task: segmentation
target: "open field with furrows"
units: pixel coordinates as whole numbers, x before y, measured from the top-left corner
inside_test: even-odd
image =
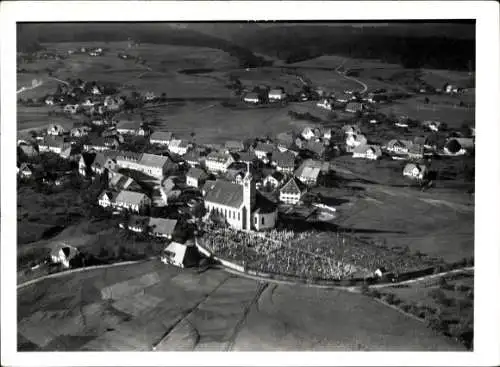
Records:
[[[17,105],[17,125],[18,133],[26,133],[33,129],[46,128],[51,124],[59,124],[68,130],[72,128],[75,122],[84,120],[83,119],[82,115],[73,116],[67,115],[48,116],[49,111],[57,111],[58,107],[48,106],[33,107]]]
[[[394,350],[462,350],[461,346],[427,329],[425,325],[361,295],[335,291],[283,285],[269,285],[231,275],[219,270],[209,270],[201,274],[191,270],[182,270],[153,261],[105,269],[96,269],[45,280],[18,290],[18,350],[61,351],[93,350],[98,351],[149,351],[156,345],[158,351],[232,350],[385,350],[389,347]]]
[[[337,210],[338,218],[335,223],[347,230],[351,229],[356,235],[362,238],[379,241],[391,247],[402,248],[408,247],[409,251],[413,253],[419,252],[437,258],[442,258],[447,262],[454,262],[474,255],[474,205],[469,196],[452,190],[440,189],[433,189],[427,192],[423,192],[410,188],[389,187],[378,185],[356,184],[363,189],[348,202],[339,206]]]
[[[444,103],[439,103],[439,98],[434,104],[425,104],[422,102],[423,98],[421,95],[403,100],[399,100],[390,104],[380,106],[377,111],[387,115],[393,114],[397,116],[405,115],[412,119],[423,121],[428,120],[434,120],[446,123],[449,128],[459,128],[466,121],[475,121],[475,108],[462,107],[455,105]],[[429,98],[434,101],[434,96]]]
[[[290,105],[285,107],[275,106],[248,106],[238,102],[233,106],[224,106],[218,101],[205,101],[193,102],[187,101],[183,102],[170,102],[167,106],[147,108],[145,115],[156,121],[154,128],[160,131],[170,131],[182,138],[190,138],[191,132],[195,132],[195,139],[197,143],[222,143],[229,139],[238,139],[242,140],[252,137],[268,135],[274,136],[278,133],[292,129],[299,129],[309,123],[307,121],[293,120],[288,115],[288,110],[294,110],[296,106]]]

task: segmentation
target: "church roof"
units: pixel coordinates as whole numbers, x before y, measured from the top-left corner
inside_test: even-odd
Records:
[[[237,184],[222,180],[217,180],[211,189],[209,189],[205,197],[205,202],[212,202],[217,204],[231,207],[238,208],[242,205],[243,201],[243,186]]]

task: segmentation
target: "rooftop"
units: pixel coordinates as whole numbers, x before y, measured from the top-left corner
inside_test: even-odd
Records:
[[[212,202],[217,204],[231,207],[238,208],[242,205],[243,201],[243,186],[226,181],[222,180],[217,180],[213,186],[208,188],[205,198],[205,202]]]

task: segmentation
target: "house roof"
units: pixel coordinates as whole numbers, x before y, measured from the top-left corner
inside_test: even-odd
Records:
[[[140,121],[120,120],[116,125],[116,129],[136,130],[140,128],[141,127],[141,123]]]
[[[172,235],[177,225],[177,220],[172,219],[156,218],[151,217],[148,224],[152,232],[155,232],[167,235]]]
[[[217,204],[231,207],[238,208],[242,205],[243,201],[243,186],[226,181],[222,180],[217,180],[212,188],[209,189],[205,197],[205,202],[212,202]]]
[[[362,103],[356,102],[352,102],[348,103],[345,109],[348,111],[362,111],[363,107]]]
[[[192,177],[198,180],[202,179],[207,177],[207,174],[201,169],[195,167],[191,167],[193,168],[190,168],[186,175],[188,177]]]
[[[239,152],[238,155],[238,160],[241,162],[252,162],[256,159],[255,155],[251,152]]]
[[[171,132],[161,131],[155,131],[157,132],[153,132],[150,137],[150,140],[169,141],[173,138],[172,134]]]
[[[32,145],[20,144],[19,146],[22,151],[28,156],[32,156],[37,154],[38,153],[37,149],[33,146]]]
[[[288,146],[286,145],[290,145],[294,143],[294,137],[293,133],[289,132],[283,132],[276,135],[276,139],[278,142],[279,143]]]
[[[283,95],[284,93],[285,92],[281,89],[271,89],[269,92],[270,97],[272,95]]]
[[[273,178],[279,182],[281,182],[285,176],[281,172],[277,171],[274,171],[274,172],[267,176]]]
[[[242,150],[246,147],[244,147],[244,143],[242,141],[230,140],[225,142],[225,148],[227,149],[231,149]]]
[[[130,227],[140,227],[145,228],[148,224],[149,219],[147,216],[143,216],[131,215],[129,219],[127,225]]]
[[[163,168],[169,161],[169,157],[165,156],[158,155],[146,153],[143,153],[139,160],[139,164],[150,167],[159,168]]]
[[[144,198],[147,197],[145,194],[126,190],[125,190],[121,190],[118,194],[115,199],[115,202],[120,202],[129,204],[134,205],[139,205]]]
[[[408,152],[408,153],[413,154],[417,154],[422,155],[424,150],[424,148],[422,145],[418,144],[413,144],[409,147]]]
[[[270,153],[274,151],[275,150],[275,146],[272,144],[265,143],[259,142],[255,148],[254,147],[254,151],[262,151],[268,153]]]
[[[277,166],[282,167],[291,167],[293,168],[295,164],[295,155],[292,153],[287,151],[285,152],[274,151],[272,155],[272,161],[276,162]]]
[[[407,140],[393,139],[389,141],[386,146],[388,148],[393,148],[397,146],[402,147],[408,148],[412,146],[413,144],[413,142],[409,140]]]
[[[109,199],[109,201],[115,201],[116,197],[117,197],[117,193],[109,190],[105,190],[103,191],[102,191],[98,198],[98,200],[100,200],[104,198],[104,196],[107,196]]]
[[[325,151],[325,146],[320,142],[309,141],[306,146],[307,150],[311,151],[317,154],[318,155],[322,155]]]
[[[186,153],[183,157],[184,160],[188,162],[200,162],[201,157],[199,152],[193,150],[191,151]]]
[[[257,93],[253,92],[248,92],[250,93],[246,93],[246,96],[245,94],[244,99],[259,99],[259,95]]]
[[[207,156],[206,160],[209,161],[214,161],[222,163],[227,161],[232,156],[229,154],[227,154],[223,152],[212,152]]]
[[[117,154],[116,159],[119,160],[134,161],[138,162],[141,158],[142,153],[139,153],[127,151],[121,151]]]
[[[118,190],[125,190],[131,187],[139,188],[140,187],[138,183],[133,179],[130,177],[120,173],[115,173],[111,179],[109,181],[109,186],[114,188]]]
[[[380,156],[381,154],[382,156],[382,152],[379,145],[359,145],[354,148],[353,153],[363,154],[367,152],[369,151],[367,150],[372,150],[374,155]]]
[[[424,173],[427,169],[428,168],[424,165],[421,165],[413,163],[408,163],[404,168],[403,172],[405,173],[409,173],[413,171],[416,167],[420,172]]]
[[[176,242],[172,241],[164,250],[164,252],[173,254],[172,259],[173,262],[177,264],[183,264],[186,255],[187,247],[186,245]]]
[[[53,147],[62,147],[64,144],[64,138],[60,136],[46,136],[44,139],[39,145]]]
[[[303,186],[301,182],[294,177],[292,177],[280,190],[281,193],[286,194],[299,194],[299,195],[303,193]]]

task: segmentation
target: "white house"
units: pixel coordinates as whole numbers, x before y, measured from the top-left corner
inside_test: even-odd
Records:
[[[53,263],[58,263],[62,264],[65,268],[69,268],[71,259],[78,255],[79,252],[77,248],[65,244],[61,244],[52,250],[51,255],[51,259]]]
[[[59,136],[63,135],[67,132],[65,128],[62,126],[58,124],[51,124],[47,129],[47,134],[50,135],[55,136]]]
[[[315,137],[316,136],[314,132],[314,128],[310,127],[305,127],[302,131],[301,135],[304,139],[309,140]]]
[[[248,169],[242,184],[233,183],[223,180],[217,180],[207,188],[204,199],[205,207],[208,213],[212,213],[224,219],[233,228],[246,231],[270,229],[275,227],[277,218],[277,207],[260,195],[258,200],[254,180]]]
[[[172,241],[168,245],[164,250],[161,256],[161,261],[165,264],[170,264],[182,268],[190,267],[198,265],[199,254],[195,245],[191,243],[182,244],[177,242]]]
[[[206,157],[205,164],[206,167],[209,172],[218,173],[226,173],[228,168],[235,160],[231,154],[219,152],[212,152]]]
[[[169,157],[146,153],[120,152],[116,158],[117,165],[120,167],[139,171],[147,175],[157,178],[163,178],[169,169],[173,167],[173,164]]]
[[[412,163],[408,163],[404,168],[403,172],[403,176],[411,178],[411,179],[422,180],[425,176],[427,172],[427,169],[425,165],[421,165]]]
[[[307,191],[303,184],[294,177],[292,177],[279,191],[279,200],[285,203],[294,205],[298,203],[302,197]]]
[[[362,134],[355,134],[357,135],[349,134],[351,135],[347,135],[346,142],[346,151],[349,152],[353,152],[356,147],[366,145],[367,143],[367,138]]]
[[[375,160],[379,159],[382,155],[382,152],[379,146],[375,145],[362,145],[355,147],[353,151],[353,158],[362,158],[371,160]]]
[[[121,208],[133,211],[134,212],[138,212],[151,206],[151,199],[147,196],[145,194],[126,190],[122,190],[114,199],[113,203],[111,205],[116,208]]]
[[[150,143],[153,144],[164,145],[168,146],[173,137],[171,132],[158,131],[154,132],[150,135]]]
[[[27,178],[31,177],[33,172],[32,168],[26,163],[22,163],[18,168],[18,173],[20,177]]]
[[[270,102],[272,102],[283,101],[285,98],[286,100],[286,94],[283,89],[281,89],[277,88],[279,89],[271,89],[268,94],[268,98]]]
[[[260,103],[260,99],[257,93],[256,93],[250,92],[252,93],[248,93],[244,96],[243,101],[247,103],[256,104]]]
[[[285,177],[281,172],[277,171],[273,172],[273,173],[266,176],[263,181],[263,187],[269,187],[273,189],[274,189],[282,185],[284,181]]]
[[[325,98],[318,102],[317,102],[316,106],[317,106],[324,109],[328,110],[332,110],[333,108],[333,104],[330,100]]]
[[[171,153],[176,154],[181,156],[186,154],[188,151],[192,146],[193,145],[188,142],[184,140],[174,139],[170,141],[168,145],[168,149]]]
[[[403,154],[407,154],[410,148],[413,144],[413,142],[408,140],[392,139],[386,144],[385,149],[390,152],[392,153]]]
[[[261,160],[266,161],[271,153],[276,150],[276,147],[272,144],[265,143],[259,142],[255,148],[254,149],[254,153],[257,157],[257,158]]]
[[[189,186],[199,188],[203,185],[208,176],[207,175],[204,171],[198,168],[194,167],[193,167],[187,172],[186,177],[186,184]]]

